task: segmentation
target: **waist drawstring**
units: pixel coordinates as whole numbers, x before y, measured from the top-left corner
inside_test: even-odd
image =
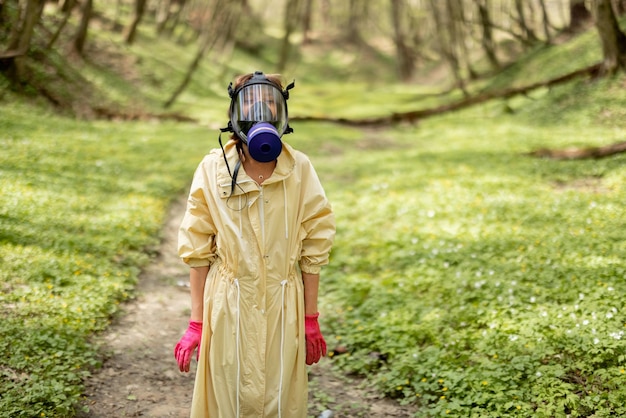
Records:
[[[236,362],[237,366],[236,385],[236,417],[240,417],[240,289],[238,279],[234,279],[234,283],[237,290],[237,298],[236,302],[237,312],[236,337]]]
[[[279,385],[278,408],[278,418],[282,418],[282,405],[281,407],[282,399],[283,380],[284,366],[284,340],[285,310],[284,306],[285,298],[285,287],[287,283],[287,280],[283,280],[281,283],[281,332],[280,355],[280,378]]]

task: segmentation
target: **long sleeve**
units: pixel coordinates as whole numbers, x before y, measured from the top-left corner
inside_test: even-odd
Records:
[[[302,244],[300,267],[303,272],[314,274],[319,274],[322,266],[328,264],[331,250],[335,235],[335,220],[330,203],[327,198],[324,190],[312,165],[309,162],[308,171],[303,175],[301,193],[303,201]]]
[[[211,265],[216,257],[216,247],[215,240],[216,228],[207,202],[208,184],[208,178],[209,174],[207,170],[208,163],[205,159],[198,167],[195,173],[190,190],[185,213],[179,230],[178,239],[178,253],[185,263],[193,267],[202,267]]]

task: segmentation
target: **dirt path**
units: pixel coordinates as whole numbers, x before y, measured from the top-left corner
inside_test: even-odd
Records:
[[[165,227],[159,257],[142,273],[137,289],[137,298],[124,306],[124,313],[111,326],[108,331],[99,337],[106,357],[103,366],[86,383],[85,399],[83,404],[89,408],[89,413],[79,413],[77,418],[164,417],[188,418],[195,371],[195,361],[189,374],[179,373],[173,355],[173,347],[185,330],[189,312],[188,275],[188,269],[176,255],[176,236],[184,208],[184,201],[178,201],[172,207]],[[374,392],[366,389],[362,380],[341,376],[331,368],[330,360],[324,358],[320,363],[310,368],[309,416],[316,417],[325,411],[327,417],[412,417],[414,409],[401,406],[391,400],[378,398]]]

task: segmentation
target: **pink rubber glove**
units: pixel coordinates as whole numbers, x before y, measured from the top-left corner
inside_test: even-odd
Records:
[[[306,364],[311,365],[318,362],[320,358],[326,355],[326,351],[327,349],[325,341],[321,333],[318,321],[319,312],[312,315],[305,315],[305,334],[307,355],[306,356]]]
[[[198,361],[202,332],[202,322],[193,321],[189,321],[189,326],[185,333],[175,347],[174,354],[179,366],[180,372],[189,372],[191,357],[196,347],[198,348],[197,359]]]

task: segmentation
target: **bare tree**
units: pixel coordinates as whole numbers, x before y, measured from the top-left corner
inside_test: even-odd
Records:
[[[133,43],[136,35],[137,28],[143,17],[146,8],[146,4],[147,0],[135,0],[132,18],[130,24],[126,28],[124,33],[124,37],[125,41],[129,45]]]
[[[159,34],[163,33],[163,31],[169,20],[171,16],[171,6],[172,0],[161,0],[158,5],[156,15],[156,33]]]
[[[60,2],[60,10],[64,13],[66,13],[72,9],[73,9],[76,3],[76,0],[64,0]]]
[[[545,38],[547,43],[552,43],[552,36],[550,30],[550,19],[547,8],[545,0],[539,0],[539,5],[541,9],[542,17],[542,24]]]
[[[461,67],[456,49],[458,39],[456,39],[457,34],[455,28],[452,27],[450,20],[450,15],[445,12],[451,8],[453,0],[446,0],[445,4],[437,0],[430,0],[433,19],[436,25],[437,31],[437,42],[440,53],[449,66],[456,83],[456,87],[460,88],[466,97],[469,94],[466,88],[464,79],[461,73]]]
[[[587,23],[591,21],[592,17],[590,12],[587,8],[585,4],[585,0],[570,0],[569,7],[569,12],[570,22],[568,28],[567,28],[569,32],[575,33],[585,27]]]
[[[522,33],[522,38],[526,44],[531,44],[538,40],[532,28],[528,22],[526,17],[526,13],[523,0],[515,0],[515,8],[517,15],[517,22]]]
[[[82,9],[82,16],[76,33],[74,39],[73,43],[73,47],[74,51],[81,55],[83,54],[88,32],[89,23],[91,19],[93,12],[93,0],[85,0]]]
[[[347,20],[345,27],[347,31],[345,34],[348,42],[356,45],[360,45],[364,43],[363,37],[361,33],[361,23],[366,19],[368,12],[368,0],[349,0],[349,12],[347,16]]]
[[[302,19],[303,43],[306,44],[310,42],[310,32],[312,23],[313,0],[304,0],[305,4]]]
[[[595,24],[601,40],[604,59],[603,57],[602,73],[611,74],[626,69],[626,36],[620,29],[610,0],[594,0]]]
[[[391,6],[392,26],[394,30],[393,37],[396,49],[396,53],[398,65],[398,70],[400,78],[405,81],[409,81],[412,77],[415,69],[415,55],[408,43],[409,36],[407,25],[409,23],[406,18],[408,10],[405,0],[391,0]]]
[[[167,31],[167,33],[172,33],[180,21],[180,17],[183,10],[187,3],[187,0],[162,0],[157,11],[156,24],[157,22],[156,29],[157,34],[162,34]]]
[[[466,21],[466,17],[465,2],[461,2],[448,0],[448,12],[450,15],[450,27],[451,37],[454,41],[454,45],[463,68],[472,80],[477,77],[477,73],[473,68],[471,61],[471,55],[468,47],[471,37],[471,32]]]
[[[47,49],[51,49],[54,44],[57,40],[65,27],[70,18],[73,9],[76,4],[76,0],[67,0],[58,8],[63,14],[63,18],[57,29],[49,41],[46,47]]]
[[[302,2],[301,0],[287,0],[285,5],[284,22],[284,31],[277,67],[277,72],[283,72],[287,66],[291,49],[291,44],[290,40],[291,36],[296,29],[298,24],[302,20],[300,19]]]
[[[489,0],[473,0],[477,8],[480,25],[482,34],[481,39],[481,46],[489,62],[493,68],[500,68],[500,63],[497,57],[493,31],[493,24],[490,15],[490,4]]]
[[[13,84],[17,86],[24,81],[25,61],[26,55],[30,47],[35,27],[40,20],[45,2],[45,0],[28,0],[13,29],[8,40],[8,49],[0,55],[0,62],[4,65],[0,66],[0,70],[6,74]]]

